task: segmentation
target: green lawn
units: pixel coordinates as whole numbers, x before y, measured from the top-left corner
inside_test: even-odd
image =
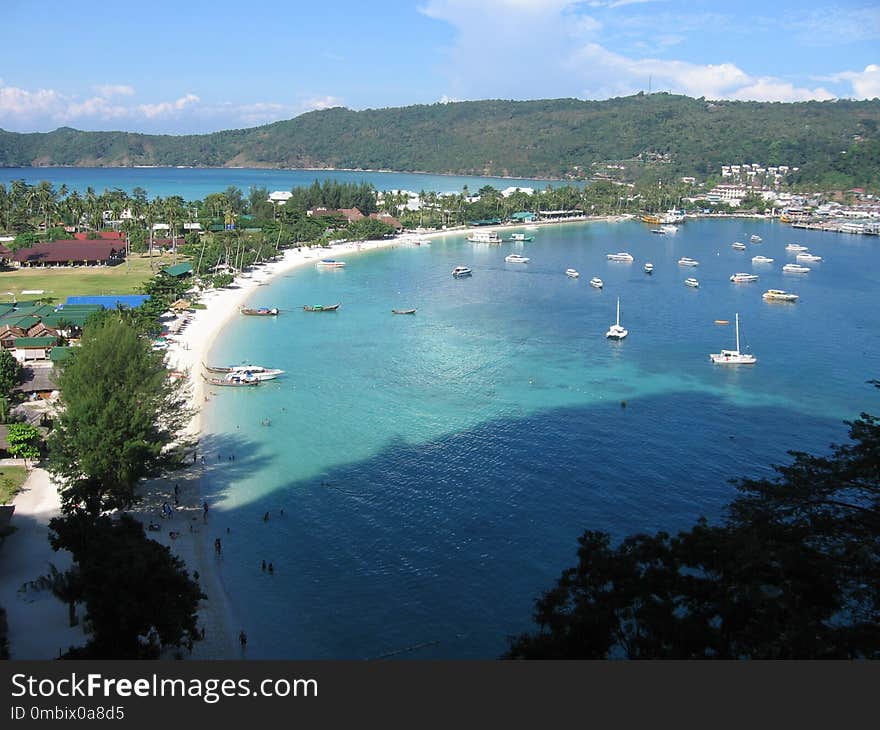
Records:
[[[31,300],[39,298],[51,303],[65,302],[68,296],[128,294],[140,293],[141,285],[159,269],[172,263],[172,257],[168,255],[161,257],[153,256],[153,272],[150,268],[150,259],[145,255],[133,254],[129,261],[113,267],[93,267],[25,268],[0,272],[0,302],[12,301],[9,291],[19,300]],[[25,290],[44,290],[44,295],[21,294]],[[178,262],[185,260],[178,255]]]
[[[0,466],[0,504],[7,504],[10,502],[26,480],[28,475],[28,470],[22,466]]]

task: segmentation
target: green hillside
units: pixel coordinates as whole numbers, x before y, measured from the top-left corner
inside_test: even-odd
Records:
[[[880,186],[880,100],[785,103],[710,101],[666,94],[639,95],[603,101],[565,99],[530,101],[475,101],[358,111],[339,108],[311,112],[290,120],[254,128],[187,136],[149,135],[118,132],[82,132],[63,127],[50,133],[22,134],[0,131],[0,166],[98,166],[161,165],[350,168],[534,177],[590,176],[592,163],[638,159],[664,163],[673,174],[715,175],[724,163],[750,162],[801,167],[797,182]]]

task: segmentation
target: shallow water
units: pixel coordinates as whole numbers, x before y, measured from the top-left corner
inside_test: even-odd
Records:
[[[495,657],[506,648],[506,636],[529,629],[534,598],[575,560],[576,538],[585,528],[609,530],[617,538],[636,531],[685,529],[700,514],[716,519],[733,494],[732,477],[767,475],[771,463],[785,462],[789,448],[820,452],[846,436],[842,421],[878,408],[876,391],[864,382],[879,373],[877,239],[792,229],[774,222],[730,220],[690,221],[674,236],[654,236],[640,223],[543,226],[530,244],[470,245],[461,234],[434,241],[431,246],[395,248],[348,256],[345,270],[297,269],[258,289],[250,304],[282,307],[279,318],[236,318],[209,356],[212,363],[252,362],[286,369],[286,376],[257,388],[217,392],[205,410],[212,529],[225,536],[220,575],[248,634],[251,658]],[[707,353],[734,346],[734,313],[740,312],[742,341],[759,359],[755,366],[713,366]],[[783,247],[797,240],[826,258],[807,275],[784,275],[781,264],[795,260]],[[628,338],[618,343],[604,339],[619,297]],[[802,296],[795,305],[765,303],[760,294],[768,288],[788,289]],[[756,284],[733,285],[727,277],[741,270],[760,274]],[[343,303],[337,313],[303,313],[301,305]],[[740,253],[729,248],[755,231],[764,241]],[[627,250],[636,258],[633,264],[607,262],[605,253]],[[471,279],[454,280],[449,272],[461,263],[475,270]],[[530,264],[506,264],[503,257],[515,249],[530,257]],[[758,252],[776,259],[772,266],[751,265]],[[701,261],[696,269],[677,266],[681,255]],[[415,316],[392,316],[390,309],[416,307]],[[602,291],[587,284],[595,274],[606,282]],[[262,559],[273,562],[274,576],[260,571]],[[701,281],[697,290],[682,285],[688,275]],[[641,270],[646,259],[656,264],[653,277]],[[563,275],[570,266],[581,272],[579,281]]]

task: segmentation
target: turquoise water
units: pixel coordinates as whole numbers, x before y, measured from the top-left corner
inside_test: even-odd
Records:
[[[282,307],[279,318],[238,318],[229,325],[209,358],[214,363],[252,362],[286,369],[285,377],[252,390],[217,392],[205,409],[211,532],[223,537],[224,552],[219,569],[254,657],[284,658],[487,658],[503,652],[507,636],[529,629],[534,598],[575,560],[576,538],[585,529],[604,529],[619,537],[637,531],[686,528],[700,514],[716,519],[733,494],[730,478],[764,475],[792,449],[820,452],[845,437],[844,419],[879,410],[877,392],[864,382],[880,374],[878,240],[794,229],[770,221],[690,221],[674,236],[655,236],[642,224],[575,224],[540,228],[531,244],[471,245],[460,235],[435,240],[430,247],[405,247],[348,255],[345,270],[297,269],[256,290],[249,304]],[[733,347],[734,327],[714,325],[716,319],[732,320],[740,312],[742,341],[759,359],[754,367],[713,366],[707,353]],[[806,275],[783,275],[781,265],[795,259],[783,247],[798,240],[826,259]],[[619,295],[628,338],[618,343],[604,339]],[[765,303],[760,294],[770,287],[794,291],[802,297],[795,305]],[[736,285],[727,280],[733,272],[754,270],[761,278],[756,284]],[[343,303],[337,313],[303,313],[302,304]],[[737,253],[729,245],[755,232],[764,242]],[[606,252],[631,251],[635,264],[607,262]],[[471,279],[454,280],[449,272],[461,263],[475,270]],[[526,266],[503,262],[513,249],[532,259]],[[750,263],[758,252],[776,259],[770,267]],[[416,316],[391,316],[390,309],[416,307]],[[701,261],[695,269],[678,267],[681,255]],[[605,280],[603,291],[587,285],[594,274]],[[262,559],[274,562],[274,576],[260,571]],[[682,285],[688,275],[700,279],[697,290]],[[646,259],[656,264],[653,277],[641,271]],[[563,275],[568,266],[580,270],[579,281]]]
[[[251,186],[264,187],[270,190],[289,190],[295,187],[307,187],[315,181],[334,180],[345,183],[372,183],[376,189],[382,191],[402,189],[411,191],[460,192],[465,184],[472,193],[487,184],[502,190],[508,187],[530,187],[543,190],[549,184],[556,186],[564,183],[533,180],[391,172],[319,170],[286,170],[239,168],[0,168],[0,183],[9,184],[12,180],[23,179],[26,183],[35,185],[42,181],[52,182],[55,187],[65,184],[69,189],[83,193],[91,186],[97,193],[118,188],[130,194],[136,186],[145,189],[150,197],[180,195],[186,200],[200,200],[210,194],[224,191],[228,186],[235,186],[247,192]]]

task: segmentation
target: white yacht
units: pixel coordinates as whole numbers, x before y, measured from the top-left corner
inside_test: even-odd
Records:
[[[685,278],[684,284],[690,287],[697,288],[699,287],[699,283],[697,279],[690,277],[686,279]]]
[[[733,350],[723,350],[719,353],[710,354],[709,356],[713,363],[718,364],[754,364],[756,361],[756,356],[749,354],[740,352],[739,332],[738,323],[738,312],[736,315],[736,348]]]
[[[634,259],[632,255],[627,252],[620,252],[618,253],[610,253],[606,255],[607,259],[613,261],[632,262]]]
[[[649,262],[647,262],[644,266],[644,272],[647,274],[652,274],[654,269],[654,267],[653,263]]]
[[[752,264],[762,264],[773,263],[774,259],[772,258],[761,255],[759,255],[752,258]]]
[[[674,234],[678,232],[678,226],[670,224],[666,224],[661,226],[660,225],[660,230],[667,234]]]
[[[573,278],[577,278],[579,277],[579,273],[576,269],[570,268],[565,271],[565,274],[569,277]]]
[[[782,271],[788,273],[808,273],[811,269],[802,265],[789,263],[790,264],[786,264],[782,267]]]
[[[759,279],[758,275],[744,272],[740,272],[734,274],[730,276],[730,281],[736,283],[749,283],[757,281]]]
[[[759,243],[763,240],[762,239],[761,237],[753,233],[750,237],[750,241],[753,243]]]
[[[693,259],[687,257],[683,257],[679,259],[678,264],[682,266],[688,266],[693,267],[699,265],[699,262]]]
[[[603,280],[597,277],[593,277],[589,282],[591,286],[598,289],[602,289],[604,285]]]
[[[617,305],[617,316],[616,323],[612,325],[606,333],[606,338],[615,339],[619,340],[624,338],[628,335],[628,331],[620,325],[620,313],[619,298],[618,296]]]
[[[453,269],[452,273],[453,277],[458,278],[467,277],[472,275],[472,272],[470,268],[463,266],[458,266]]]
[[[796,257],[796,261],[813,262],[818,262],[822,261],[822,257],[820,256],[807,253],[799,253]]]
[[[795,243],[790,243],[785,247],[787,251],[804,252],[808,251],[808,247]]]
[[[738,241],[731,244],[731,247],[736,250],[746,250],[746,245]]]
[[[502,240],[497,232],[493,231],[484,232],[474,231],[467,238],[468,242],[479,243],[488,243],[492,244],[496,243],[501,244]]]
[[[781,290],[772,289],[765,292],[762,296],[762,298],[767,301],[795,302],[799,297],[798,295]]]
[[[530,260],[530,258],[514,253],[505,257],[505,261],[509,263],[528,263]]]

